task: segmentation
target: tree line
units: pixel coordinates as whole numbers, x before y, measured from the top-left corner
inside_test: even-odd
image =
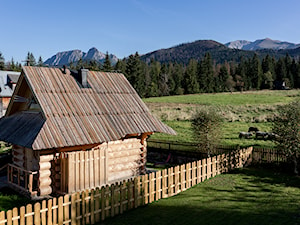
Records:
[[[288,55],[277,60],[273,57],[266,55],[261,61],[256,53],[252,58],[241,58],[239,63],[233,62],[226,62],[222,64],[216,64],[211,57],[210,53],[206,53],[204,57],[200,60],[191,59],[187,65],[172,62],[166,63],[162,63],[152,60],[148,64],[140,60],[140,56],[136,53],[123,60],[119,60],[115,66],[114,69],[122,72],[137,91],[141,97],[150,97],[187,94],[226,92],[253,90],[269,89],[296,88],[300,88],[300,62],[293,59]]]
[[[95,61],[86,61],[80,60],[76,63],[69,64],[70,69],[86,68],[90,70],[101,71],[117,71],[123,73],[141,97],[153,97],[173,95],[226,92],[267,89],[296,88],[300,88],[300,61],[290,57],[288,54],[284,57],[277,59],[268,55],[261,59],[255,54],[249,58],[240,58],[239,62],[226,62],[218,65],[212,58],[208,51],[201,60],[190,59],[187,64],[173,62],[161,63],[152,59],[148,64],[142,60],[138,53],[133,54],[128,57],[118,61],[114,66],[110,63],[108,51],[103,64]],[[9,63],[4,63],[4,58],[0,52],[0,70],[10,70],[21,71],[21,64],[13,62],[13,58]],[[41,57],[36,61],[32,53],[28,52],[25,62],[25,64],[33,66],[43,66],[43,61]]]

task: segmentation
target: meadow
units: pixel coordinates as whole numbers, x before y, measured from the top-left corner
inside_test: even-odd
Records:
[[[264,147],[274,147],[273,141],[256,140],[254,137],[250,139],[239,139],[239,132],[248,131],[249,126],[256,127],[265,132],[271,132],[272,128],[272,122],[277,113],[277,107],[299,99],[300,95],[300,90],[265,90],[263,91],[254,91],[229,93],[201,94],[174,96],[170,96],[144,99],[144,101],[154,115],[171,127],[177,132],[176,136],[157,133],[151,136],[150,140],[153,139],[168,140],[182,142],[193,142],[193,133],[191,127],[191,120],[198,110],[208,108],[212,108],[220,113],[224,121],[221,130],[221,144],[226,145],[236,145],[245,146],[254,145]]]

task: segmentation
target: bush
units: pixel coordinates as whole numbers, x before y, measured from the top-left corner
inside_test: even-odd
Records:
[[[276,135],[275,141],[278,149],[284,152],[288,157],[291,162],[293,162],[294,166],[293,171],[294,169],[294,174],[298,175],[298,163],[300,151],[300,101],[296,101],[286,105],[278,107],[278,115],[274,118],[273,127],[273,131]]]
[[[208,153],[208,155],[212,154],[216,151],[216,147],[218,146],[220,142],[221,130],[222,118],[214,109],[210,108],[211,109],[202,109],[196,113],[192,119],[192,124],[191,124],[195,141],[198,143],[198,147],[199,151]]]

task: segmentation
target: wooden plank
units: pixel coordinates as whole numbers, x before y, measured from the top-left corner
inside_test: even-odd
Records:
[[[176,166],[174,169],[174,174],[175,172],[174,177],[175,190],[175,194],[178,194],[180,192],[179,189],[180,180],[179,177],[179,166]]]
[[[186,164],[184,164],[180,166],[180,173],[181,185],[182,187],[181,186],[181,191],[185,191],[187,188],[187,177],[186,168]]]
[[[150,173],[149,176],[149,203],[152,203],[154,200],[154,173]]]
[[[90,192],[91,193],[90,196],[90,206],[91,220],[91,224],[95,224],[95,201],[94,197],[95,191],[93,188]]]
[[[58,225],[63,225],[63,221],[64,223],[63,218],[64,220],[63,215],[64,211],[63,210],[63,198],[61,195],[58,199]]]
[[[82,152],[79,152],[80,157],[79,161],[81,162],[79,162],[80,166],[79,181],[79,186],[80,186],[79,190],[84,190],[85,186],[85,174],[84,167],[85,161],[84,163],[85,158],[84,156],[84,152],[80,151]]]
[[[186,187],[187,189],[191,187],[191,165],[192,164],[188,163],[186,165]]]
[[[33,213],[32,212],[32,206],[33,205],[30,204],[26,205],[26,216],[27,214],[26,219],[26,225],[32,225],[33,223],[33,216],[29,214]]]
[[[102,187],[101,190],[101,219],[102,221],[105,220],[105,187]]]
[[[81,197],[79,192],[77,192],[76,195],[76,202],[75,200],[76,204],[76,223],[77,225],[81,225],[82,223],[80,222],[84,219],[83,218],[81,211]],[[80,217],[81,215],[81,219],[78,219],[78,217]]]
[[[69,205],[70,201],[70,197],[68,194],[63,197],[64,207],[64,221],[68,221],[70,218]]]
[[[165,170],[162,170],[162,198],[164,198],[168,197],[167,190],[167,169],[163,169]]]
[[[161,171],[157,171],[155,174],[155,200],[157,201],[162,198],[160,197],[161,191]]]
[[[67,158],[68,162],[68,168],[65,168],[69,171],[68,174],[68,193],[73,193],[75,190],[76,171],[75,170],[75,154],[73,153],[69,153]]]
[[[35,203],[34,206],[34,224],[36,225],[40,225],[41,223],[40,213],[41,207],[40,203]]]
[[[100,173],[99,169],[100,155],[100,151],[101,150],[97,149],[93,151],[93,156],[94,162],[93,160],[94,166],[94,185],[95,187],[99,187],[100,185]]]
[[[192,180],[192,186],[193,186],[197,184],[197,181],[196,172],[197,168],[195,160],[193,163],[192,161],[192,167],[191,165],[192,172],[191,170],[192,174],[191,173]]]
[[[5,225],[5,211],[0,211],[0,225]]]
[[[12,219],[13,215],[12,214],[12,210],[8,210],[6,213],[7,223],[7,225],[12,225]]]
[[[85,203],[86,205],[85,198],[85,191],[82,191],[81,194],[81,209],[82,221],[81,219],[82,224],[86,224],[86,214]]]
[[[25,225],[26,220],[25,222],[25,216],[26,210],[25,206],[21,206],[23,207],[20,207],[20,225]]]
[[[73,193],[71,196],[71,208],[70,206],[71,210],[71,225],[75,225],[77,224],[76,217],[77,216],[76,211],[77,213],[76,209],[77,209],[76,207],[77,193]]]
[[[124,206],[126,204],[124,204],[126,193],[127,185],[126,187],[126,182],[123,181],[120,185],[120,214],[123,214],[124,211],[126,211],[126,207],[125,209]]]
[[[13,208],[12,213],[13,225],[18,225],[19,224],[18,215],[19,217],[18,212],[18,208],[14,207],[16,208]]]
[[[100,191],[98,186],[95,191],[95,195],[98,197],[95,197],[95,211],[99,211],[100,207]],[[95,221],[96,223],[100,221],[100,212],[97,212],[95,216]]]
[[[90,172],[89,163],[90,165],[89,156],[89,152],[84,152],[84,166],[85,164],[84,168],[85,172],[84,185],[84,189],[88,189],[90,187],[89,184],[90,186],[89,180],[91,175]]]
[[[110,187],[111,195],[111,202],[110,200],[111,204],[111,215],[109,216],[114,217],[115,215],[115,206],[114,208],[115,204],[115,198],[114,200],[115,195],[114,194],[115,190],[115,186],[113,183]]]
[[[53,207],[52,206],[53,210],[52,213],[53,217],[52,215],[53,220],[53,224],[57,224],[58,222],[57,218],[58,218],[57,214],[58,216],[58,210],[56,207],[54,210],[54,207],[58,206],[57,205],[57,198],[53,198],[52,201],[53,199]]]
[[[74,152],[76,153],[73,153],[75,157],[75,161],[74,166],[75,167],[74,171],[75,175],[74,175],[75,177],[75,181],[74,179],[75,185],[75,190],[73,191],[79,191],[80,189],[80,156],[78,152]]]
[[[93,151],[88,151],[87,154],[88,152],[89,164],[89,188],[93,188],[96,187],[95,184],[95,177],[94,164],[94,160],[95,162]]]
[[[127,183],[127,194],[128,198],[127,196],[128,200],[127,208],[128,210],[132,209],[132,201],[131,201],[133,196],[132,183],[132,179],[130,179]]]
[[[48,212],[47,210],[47,225],[51,225],[53,224],[52,221],[53,223],[52,217],[52,213],[53,213],[52,209],[53,203],[52,205],[53,201],[54,200],[50,199],[47,201]]]
[[[138,196],[139,198],[138,193],[139,188],[138,185],[138,179],[136,176],[134,179],[134,208],[137,208],[138,206],[138,198],[139,200]]]
[[[47,210],[46,200],[44,200],[43,199],[42,203],[41,207],[42,205],[41,211],[42,209],[41,216],[41,223],[42,225],[46,225],[47,220],[46,215],[46,208]]]
[[[90,224],[90,217],[89,213],[90,215],[89,209],[90,211],[90,198],[89,200],[90,194],[89,196],[90,192],[87,188],[87,190],[85,190],[85,210],[86,224]]]

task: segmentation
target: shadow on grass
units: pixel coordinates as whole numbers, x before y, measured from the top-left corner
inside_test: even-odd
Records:
[[[23,196],[22,196],[12,189],[7,187],[4,187],[0,189],[0,211],[5,211],[13,209],[14,207],[18,207],[25,206],[30,203],[35,203],[35,201],[33,201]]]
[[[289,225],[300,224],[300,201],[299,178],[278,174],[268,171],[263,171],[251,168],[245,169],[237,170],[229,174],[220,175],[214,178],[208,180],[176,196],[153,203],[147,206],[130,211],[111,219],[106,220],[102,224],[118,225],[123,224],[142,224],[146,225],[155,224],[155,225],[166,224],[178,225],[185,224],[193,225],[210,224],[215,224],[219,225],[226,224],[240,224],[238,225],[258,224],[262,225],[267,224]]]

